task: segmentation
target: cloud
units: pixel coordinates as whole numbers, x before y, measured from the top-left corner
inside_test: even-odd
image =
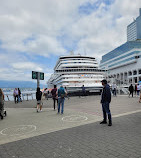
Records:
[[[13,0],[12,4],[10,4],[10,0],[7,0],[1,3],[0,20],[1,29],[0,31],[2,43],[2,48],[3,48],[9,51],[23,52],[24,51],[32,53],[39,54],[44,56],[48,56],[51,54],[65,54],[66,51],[61,44],[61,42],[57,40],[57,37],[60,36],[62,30],[70,24],[73,23],[77,14],[77,9],[80,4],[81,6],[81,3],[87,1],[77,0],[78,1],[72,0],[74,1],[66,0],[62,0],[58,4],[58,0],[52,0],[54,1],[46,0],[36,1],[32,0],[28,1],[29,0],[21,1]],[[36,37],[34,40],[30,41],[25,45],[24,42],[25,39],[29,38],[34,35]]]
[[[126,42],[126,31],[127,25],[129,25],[132,21],[132,17],[137,17],[138,15],[139,10],[138,6],[140,6],[140,1],[138,0],[133,1],[129,0],[125,0],[124,2],[121,0],[115,0],[113,3],[107,6],[106,3],[102,2],[102,0],[98,7],[98,8],[89,14],[87,14],[83,16],[74,23],[68,28],[69,29],[65,32],[69,34],[71,39],[75,41],[76,40],[78,41],[77,46],[77,50],[76,48],[75,52],[79,52],[81,54],[87,53],[89,55],[93,56],[98,57],[99,61],[103,54],[107,53],[117,47]]]
[[[139,14],[140,0],[114,0],[110,1],[102,0],[54,0],[42,0],[38,1],[32,0],[12,0],[6,0],[1,2],[0,11],[0,59],[0,67],[3,74],[0,78],[7,79],[17,79],[21,80],[21,74],[25,74],[23,79],[29,80],[31,76],[30,71],[34,69],[38,71],[45,71],[47,79],[53,70],[55,63],[51,65],[53,69],[47,69],[47,64],[40,59],[33,59],[39,56],[44,57],[49,64],[51,58],[55,56],[66,55],[71,49],[77,54],[85,54],[96,57],[99,61],[104,54],[107,53],[125,42],[126,42],[126,27],[133,21],[133,17],[136,18]]]
[[[29,70],[27,71],[32,70],[30,71],[34,70],[39,71],[43,71],[43,70],[38,64],[38,67],[35,63],[27,62],[15,62],[17,63],[13,63],[12,66],[14,69],[24,71],[25,70]]]
[[[53,72],[54,71],[41,63],[28,61],[28,57],[21,55],[22,54],[17,55],[17,54],[1,54],[0,63],[0,71],[1,75],[0,76],[0,80],[13,80],[28,81],[32,81],[31,75],[32,71],[44,72],[45,74],[45,80],[41,82],[43,83],[47,83],[46,82],[49,78],[49,77]],[[8,55],[8,59],[7,56],[7,55]],[[17,60],[18,58],[18,62]]]

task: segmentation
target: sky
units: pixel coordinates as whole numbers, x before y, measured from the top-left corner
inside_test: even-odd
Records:
[[[126,31],[127,27],[139,14],[139,8],[141,8],[141,0],[41,0],[34,1],[36,0],[0,0],[0,80],[28,81],[32,81],[31,76],[32,71],[45,72],[45,80],[40,83],[46,83],[50,76],[54,71],[53,69],[59,57],[63,55],[69,55],[72,50],[75,54],[88,55],[96,58],[98,62],[101,60],[102,55],[106,54],[127,41]]]

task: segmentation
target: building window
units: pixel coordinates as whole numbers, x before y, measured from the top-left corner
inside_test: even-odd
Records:
[[[134,83],[137,83],[137,77],[134,77]]]
[[[133,75],[137,75],[137,71],[135,69],[133,72]]]
[[[139,69],[138,73],[141,74],[141,69]]]
[[[131,70],[129,73],[128,71],[128,75],[131,76],[132,74]]]
[[[129,83],[132,83],[132,79],[129,79]]]

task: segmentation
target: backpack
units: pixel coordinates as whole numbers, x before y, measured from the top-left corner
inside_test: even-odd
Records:
[[[65,92],[64,88],[60,88],[59,90],[60,96],[63,100],[65,97]]]
[[[53,98],[57,97],[56,96],[57,88],[53,88],[55,89],[52,89],[51,93]]]

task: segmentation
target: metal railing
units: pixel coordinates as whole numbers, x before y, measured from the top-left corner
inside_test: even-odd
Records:
[[[36,99],[35,97],[35,93],[22,93],[21,95],[21,99],[24,101],[25,99],[26,101]],[[13,101],[14,99],[14,98],[13,94],[5,94],[5,101]]]

